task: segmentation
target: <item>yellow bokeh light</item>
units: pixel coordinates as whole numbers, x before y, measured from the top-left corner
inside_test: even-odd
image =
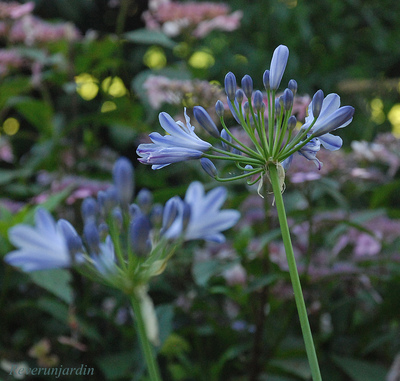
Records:
[[[105,101],[102,106],[101,108],[101,112],[103,113],[112,111],[116,109],[117,109],[117,107],[115,103],[111,101]]]
[[[395,104],[391,109],[388,114],[388,118],[390,122],[392,125],[392,132],[394,136],[399,137],[400,137],[400,104]]]
[[[235,54],[234,58],[235,62],[235,64],[245,65],[248,64],[248,60],[246,56],[239,54]]]
[[[127,90],[121,78],[117,77],[108,77],[103,80],[101,85],[102,89],[104,92],[109,94],[113,97],[121,97],[127,94]]]
[[[193,53],[188,62],[191,67],[198,69],[207,69],[213,66],[215,62],[215,60],[211,53],[206,51],[198,51],[194,53]]]
[[[90,100],[94,99],[97,95],[99,90],[98,82],[96,78],[91,75],[87,73],[83,73],[75,77],[75,82],[77,86],[76,90],[81,97],[85,100]]]
[[[17,119],[10,117],[5,120],[3,124],[3,130],[6,134],[11,136],[12,135],[16,134],[18,132],[20,125],[19,121]]]
[[[164,52],[162,48],[154,46],[153,46],[148,49],[144,55],[143,60],[144,64],[150,68],[155,69],[160,69],[166,66],[167,62],[167,60]]]
[[[382,124],[385,120],[385,114],[383,110],[384,106],[383,102],[382,100],[378,98],[374,98],[370,103],[371,113],[371,120],[377,124]]]

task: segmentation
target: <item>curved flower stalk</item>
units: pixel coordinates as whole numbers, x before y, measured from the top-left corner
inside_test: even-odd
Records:
[[[293,154],[297,153],[316,164],[317,168],[321,170],[322,164],[316,156],[322,146],[331,151],[339,149],[342,145],[342,139],[330,133],[348,125],[353,120],[354,108],[350,106],[340,106],[340,97],[336,94],[330,94],[325,97],[321,89],[316,92],[308,109],[308,117],[300,130],[296,131],[297,119],[292,114],[294,102],[297,91],[297,82],[291,79],[280,97],[276,97],[288,61],[289,51],[286,46],[280,45],[274,51],[269,69],[263,73],[263,83],[267,93],[266,102],[261,91],[253,89],[253,82],[250,76],[246,75],[241,79],[241,88],[237,88],[237,82],[233,73],[229,72],[225,77],[224,83],[228,106],[233,117],[246,133],[251,144],[246,144],[235,136],[226,125],[224,119],[224,107],[222,101],[217,101],[215,108],[223,129],[220,132],[204,108],[196,105],[192,111],[198,123],[215,139],[219,141],[219,146],[213,145],[202,151],[196,158],[200,159],[201,165],[205,172],[218,181],[229,181],[246,178],[248,184],[259,183],[258,190],[259,196],[266,179],[271,183],[273,191],[292,284],[300,322],[313,380],[321,381],[321,377],[294,255],[282,195],[285,188],[285,173],[294,159]],[[235,163],[239,173],[229,178],[219,178],[216,167],[211,160],[226,160]],[[171,151],[169,163],[173,162],[172,152],[179,154],[183,145],[176,145]],[[139,146],[138,152],[141,157],[144,149]],[[175,161],[187,160],[182,154],[182,160]],[[193,148],[187,145],[187,149]]]
[[[222,187],[213,190],[206,194],[202,185],[198,182],[192,183],[189,187],[184,200],[176,196],[167,201],[164,207],[159,204],[154,204],[151,192],[143,188],[137,195],[135,203],[131,203],[134,192],[134,176],[132,164],[125,158],[120,158],[115,164],[113,170],[113,184],[105,191],[99,191],[96,199],[90,196],[83,201],[81,209],[84,225],[82,239],[68,221],[62,219],[56,222],[46,210],[39,208],[35,213],[35,227],[24,224],[17,225],[8,231],[10,240],[18,249],[7,254],[5,258],[6,262],[27,272],[56,268],[76,267],[82,274],[94,280],[123,291],[130,299],[136,318],[138,330],[151,381],[160,380],[160,375],[150,342],[159,345],[158,326],[153,303],[147,292],[149,280],[163,272],[171,255],[183,242],[196,239],[202,239],[222,242],[224,238],[222,232],[233,226],[239,218],[239,212],[232,210],[220,210],[227,197],[227,191]],[[168,116],[164,116],[160,118],[170,135],[165,137],[157,136],[152,138],[162,144],[170,144],[170,139],[180,142],[187,141],[200,146],[207,145],[195,136],[187,118],[187,125],[178,125]]]

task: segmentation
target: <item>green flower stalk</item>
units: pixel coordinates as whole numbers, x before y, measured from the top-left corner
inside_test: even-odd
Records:
[[[330,132],[348,125],[353,120],[354,108],[350,106],[340,106],[340,97],[336,94],[330,94],[325,97],[321,89],[316,92],[308,108],[308,114],[304,124],[298,132],[295,128],[297,123],[295,116],[291,115],[294,99],[297,92],[297,82],[291,79],[282,94],[277,98],[277,92],[280,86],[289,56],[289,49],[282,44],[274,50],[269,70],[264,71],[263,78],[265,93],[253,89],[253,80],[246,74],[241,81],[241,89],[237,89],[237,82],[233,73],[229,72],[225,77],[224,84],[227,97],[227,107],[220,101],[216,102],[215,110],[222,127],[220,131],[206,110],[200,106],[195,106],[192,113],[199,124],[218,144],[212,144],[201,139],[195,134],[185,110],[186,125],[181,122],[175,122],[164,113],[159,114],[161,125],[168,134],[164,136],[154,132],[150,136],[153,144],[141,144],[138,148],[139,161],[145,164],[151,164],[153,169],[158,169],[170,164],[182,161],[199,159],[205,172],[218,181],[222,182],[245,179],[250,186],[258,183],[258,194],[263,197],[265,183],[271,183],[277,210],[299,317],[312,375],[314,381],[321,380],[320,372],[291,243],[282,194],[285,188],[285,174],[296,154],[314,162],[319,170],[323,164],[316,158],[321,146],[331,151],[339,149],[342,145],[342,139]],[[236,121],[248,135],[252,145],[245,145],[225,124],[224,115],[226,107],[228,108]],[[212,160],[221,160],[233,162],[239,171],[234,175],[227,178],[220,177]]]
[[[7,254],[4,259],[7,263],[27,272],[48,269],[74,267],[83,275],[95,281],[119,290],[125,294],[131,303],[138,334],[151,381],[161,380],[154,347],[160,345],[158,326],[154,305],[148,293],[148,285],[152,278],[159,275],[164,271],[171,256],[186,241],[200,239],[217,242],[223,242],[225,238],[222,232],[231,227],[238,221],[240,214],[235,210],[220,210],[228,194],[224,187],[218,187],[207,193],[199,182],[191,183],[183,200],[177,196],[172,197],[164,206],[153,204],[153,198],[150,191],[143,189],[136,195],[136,202],[132,203],[134,191],[134,173],[132,164],[125,158],[119,158],[115,164],[113,170],[113,185],[106,190],[98,192],[97,199],[89,197],[82,202],[81,211],[84,224],[82,238],[70,223],[63,219],[56,222],[46,209],[39,208],[35,214],[35,226],[19,224],[9,230],[10,241],[17,249]]]

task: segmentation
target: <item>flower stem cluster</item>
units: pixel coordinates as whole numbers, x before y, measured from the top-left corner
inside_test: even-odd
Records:
[[[202,239],[222,242],[225,238],[221,232],[233,226],[239,218],[239,212],[232,210],[219,210],[227,197],[226,188],[220,187],[205,194],[203,186],[197,182],[191,183],[183,200],[176,195],[166,202],[165,206],[153,202],[152,193],[146,189],[140,190],[132,204],[134,189],[134,173],[132,164],[125,158],[119,158],[115,164],[113,170],[113,184],[105,191],[99,191],[97,198],[89,197],[82,202],[81,211],[84,224],[82,238],[69,222],[63,219],[56,222],[46,210],[39,208],[35,216],[35,226],[19,224],[9,230],[10,241],[18,248],[5,256],[5,261],[27,272],[55,268],[76,267],[84,275],[94,280],[121,290],[131,296],[142,292],[151,278],[162,273],[166,266],[168,260],[177,248],[185,241],[196,239]]]
[[[269,70],[264,71],[263,80],[266,96],[259,90],[254,91],[252,78],[246,74],[241,81],[241,88],[237,89],[237,82],[234,74],[230,72],[226,75],[224,83],[228,106],[232,115],[251,140],[250,147],[242,142],[227,126],[224,119],[224,105],[219,99],[215,106],[216,113],[220,119],[222,130],[220,131],[206,110],[200,106],[194,106],[193,111],[195,119],[212,137],[219,140],[220,145],[216,146],[202,140],[196,135],[185,110],[186,126],[180,122],[175,122],[164,113],[160,114],[161,126],[170,134],[163,137],[156,133],[150,134],[153,144],[141,144],[137,152],[142,163],[152,164],[154,170],[175,162],[196,159],[200,159],[202,167],[209,175],[219,181],[228,181],[246,178],[249,184],[260,182],[260,188],[271,163],[287,170],[296,152],[309,160],[313,160],[319,169],[322,165],[316,157],[321,145],[330,150],[340,149],[342,142],[341,138],[330,134],[330,132],[346,126],[353,120],[354,108],[350,106],[340,107],[340,98],[336,93],[324,97],[322,90],[318,90],[309,106],[306,122],[298,132],[295,128],[297,124],[296,116],[291,115],[297,90],[297,83],[293,78],[289,81],[288,86],[279,97],[277,92],[280,86],[290,52],[286,46],[280,45],[274,51]],[[212,159],[233,161],[241,173],[228,178],[220,178]]]

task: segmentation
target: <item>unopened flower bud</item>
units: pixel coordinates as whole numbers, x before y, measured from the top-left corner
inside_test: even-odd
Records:
[[[229,135],[225,129],[223,129],[220,134],[221,138],[229,142],[233,141],[232,140],[231,136]],[[221,143],[224,150],[229,151],[230,151],[231,147],[231,146],[227,144],[223,141]]]
[[[243,102],[244,97],[244,93],[242,89],[238,89],[236,92],[236,96],[235,97],[237,102],[240,104]]]
[[[135,218],[134,217],[137,213],[141,212],[141,211],[140,207],[136,204],[131,204],[129,207],[129,214],[131,218]]]
[[[275,99],[275,111],[276,115],[280,115],[282,107],[281,109],[281,97]]]
[[[212,161],[207,158],[201,158],[200,161],[201,165],[203,169],[210,177],[215,178],[217,177],[217,170],[215,166],[212,162]]]
[[[254,94],[253,105],[254,103],[254,109],[258,112],[260,112],[262,109],[263,99],[263,95],[261,91],[259,90],[257,90]]]
[[[178,208],[180,201],[179,197],[175,196],[176,197],[173,197],[167,201],[164,207],[162,225],[162,231],[166,231],[172,224],[177,216]]]
[[[249,102],[246,101],[243,106],[244,114],[247,115],[248,115],[250,111]]]
[[[72,256],[73,256],[77,253],[82,251],[82,241],[80,237],[77,233],[73,226],[67,221],[63,219],[60,219],[57,223],[57,225],[61,230],[65,239],[66,244],[69,251]]]
[[[251,99],[253,90],[253,82],[252,78],[248,75],[246,75],[242,78],[241,85],[244,93],[248,99]]]
[[[293,104],[293,93],[290,89],[286,88],[282,96],[283,102],[283,107],[285,111],[289,111],[292,108]]]
[[[83,200],[83,201],[81,205],[81,213],[83,221],[85,222],[90,219],[96,219],[98,211],[98,205],[96,201],[93,197],[88,197]]]
[[[270,72],[269,70],[265,70],[264,74],[263,75],[263,83],[266,90],[270,90]]]
[[[288,120],[288,124],[287,126],[289,127],[287,127],[289,131],[295,130],[293,129],[296,127],[297,121],[296,117],[293,114]]]
[[[182,219],[182,231],[183,233],[186,229],[190,221],[191,213],[191,208],[189,204],[185,202],[183,202]]]
[[[220,118],[223,118],[224,114],[224,106],[222,101],[220,100],[219,99],[216,103],[215,107],[216,113]]]
[[[100,236],[100,240],[103,241],[105,240],[109,233],[109,229],[108,225],[104,222],[103,222],[99,224],[98,228],[99,236]]]
[[[105,191],[99,191],[97,197],[99,208],[101,211],[103,215],[107,215],[112,209],[118,205],[118,200],[119,200],[117,191],[115,187],[111,186]]]
[[[142,189],[141,189],[137,195],[136,201],[140,208],[144,213],[148,213],[150,209],[153,202],[153,195],[148,189],[144,188]]]
[[[235,75],[231,72],[230,72],[226,74],[224,82],[225,87],[225,91],[230,101],[234,101],[235,100],[236,88],[236,80]]]
[[[269,82],[270,80],[270,90],[278,90],[283,74],[285,70],[289,54],[289,51],[287,47],[283,45],[279,45],[275,50],[273,54],[272,61],[271,59]]]
[[[130,225],[129,230],[129,235],[131,247],[134,254],[140,257],[147,255],[151,249],[151,244],[149,239],[151,228],[151,224],[149,218],[140,212],[139,214],[135,216]]]
[[[123,218],[121,210],[119,207],[117,207],[112,210],[112,218],[115,224],[115,225],[119,231],[122,231],[123,223]]]
[[[157,226],[157,227],[161,225],[163,216],[163,206],[160,204],[154,204],[151,210],[150,215],[150,220],[153,226]]]
[[[324,98],[324,94],[322,90],[318,90],[314,95],[312,101],[312,113],[315,119],[319,117],[321,111]]]
[[[90,220],[84,225],[83,234],[86,242],[90,250],[91,251],[97,253],[99,248],[100,240],[99,232],[95,223],[93,220]]]
[[[293,92],[293,96],[295,96],[296,95],[298,86],[296,81],[293,79],[291,79],[288,84],[288,88]]]
[[[121,157],[116,162],[113,169],[113,178],[116,190],[117,190],[118,199],[122,204],[127,205],[131,201],[134,189],[134,182],[133,167],[131,163],[127,158]]]
[[[195,106],[193,109],[193,113],[195,117],[198,122],[210,135],[214,137],[219,138],[219,133],[218,129],[213,121],[210,116],[204,108],[200,106]]]

